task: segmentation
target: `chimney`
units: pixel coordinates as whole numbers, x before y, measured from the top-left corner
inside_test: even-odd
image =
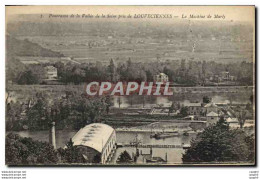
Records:
[[[49,143],[53,145],[54,149],[56,149],[56,144],[55,129],[55,122],[51,122],[51,125],[49,133]]]

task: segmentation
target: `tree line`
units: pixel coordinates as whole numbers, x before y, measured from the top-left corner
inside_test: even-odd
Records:
[[[109,96],[104,97],[90,98],[83,94],[79,94],[67,91],[64,96],[56,99],[50,99],[46,93],[37,93],[34,99],[28,102],[28,104],[23,104],[11,102],[7,104],[6,113],[6,130],[23,130],[27,129],[32,130],[48,130],[50,122],[56,122],[57,129],[79,129],[83,127],[88,124],[95,122],[101,122],[101,116],[106,113],[108,113],[111,105],[111,100]]]
[[[177,60],[161,62],[157,61],[151,62],[133,62],[130,58],[125,62],[117,62],[119,59],[110,59],[109,63],[105,64],[98,61],[95,63],[87,63],[77,64],[69,62],[70,63],[65,64],[61,62],[41,64],[27,65],[22,70],[10,67],[11,72],[7,72],[9,79],[18,84],[45,84],[44,79],[46,76],[45,66],[51,65],[57,68],[58,76],[58,81],[65,84],[78,84],[93,81],[134,81],[138,82],[147,81],[154,81],[154,75],[158,75],[160,73],[164,73],[168,76],[170,81],[176,84],[193,86],[198,85],[205,85],[207,79],[212,76],[221,74],[221,72],[226,71],[230,72],[230,75],[235,76],[237,84],[246,85],[253,85],[253,64],[245,62],[237,63],[217,63],[213,61],[206,62],[205,61]]]

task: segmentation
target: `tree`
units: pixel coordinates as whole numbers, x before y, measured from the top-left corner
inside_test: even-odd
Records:
[[[66,163],[85,163],[86,161],[83,156],[80,152],[81,151],[77,148],[78,147],[73,145],[72,139],[70,139],[70,141],[66,144],[66,148],[65,149],[59,148],[58,151],[61,157],[61,162]]]
[[[108,94],[108,96],[106,96],[105,101],[106,109],[106,113],[109,114],[110,106],[111,108],[112,104],[111,98]]]
[[[211,98],[207,97],[209,96],[204,96],[203,99],[203,103],[207,103],[206,104],[211,102]]]
[[[23,110],[21,105],[19,103],[15,103],[12,101],[10,101],[10,102],[6,104],[6,130],[21,130],[23,127],[23,120],[20,119],[22,119],[21,114]]]
[[[122,104],[120,96],[118,96],[117,101],[120,109],[121,104]]]
[[[150,70],[147,70],[146,73],[147,82],[151,82],[154,81],[153,76]]]
[[[252,105],[254,100],[253,96],[254,95],[250,95],[249,101],[250,99],[250,101]]]
[[[18,83],[19,84],[23,84],[21,85],[25,84],[29,84],[27,85],[33,84],[37,84],[39,83],[39,79],[35,76],[31,70],[27,70],[29,71],[22,72],[17,81]]]
[[[65,71],[65,67],[64,62],[63,64],[60,60],[58,63],[57,61],[54,65],[55,68],[56,66],[57,70],[57,74],[59,78],[65,77],[64,76],[66,72]]]
[[[180,111],[181,116],[183,116],[184,117],[188,115],[188,107],[182,107]]]
[[[114,81],[115,73],[115,66],[112,58],[110,61],[110,64],[108,66],[108,73],[110,77],[110,81],[113,82]]]
[[[174,103],[172,102],[171,106],[169,108],[168,112],[168,116],[170,116],[170,112],[171,114],[174,110]]]
[[[184,71],[186,70],[186,63],[185,59],[182,59],[181,62],[181,70]]]
[[[203,82],[204,82],[206,74],[206,61],[204,60],[202,64],[202,70]]]
[[[166,66],[165,66],[163,70],[163,74],[164,73],[169,77],[169,81],[173,81],[173,78],[174,74],[173,70],[169,68]]]
[[[241,109],[237,112],[239,113],[236,113],[236,115],[238,119],[240,126],[240,128],[243,128],[246,118],[246,111]]]
[[[190,162],[194,163],[207,162],[230,162],[234,161],[239,162],[254,162],[254,145],[252,136],[248,136],[243,130],[237,129],[231,130],[227,122],[222,118],[214,125],[208,127],[194,139],[191,142],[191,147],[184,152],[182,159],[185,164]]]
[[[92,163],[93,163],[97,164],[101,162],[101,158],[100,154],[96,154],[93,159]]]
[[[43,66],[38,64],[36,65],[32,65],[26,66],[26,69],[25,69],[19,73],[20,74],[16,76],[16,79],[17,83],[22,85],[27,84],[37,84],[42,83],[42,82],[46,75],[46,73]]]
[[[101,121],[100,120],[100,116],[104,114],[105,110],[106,104],[104,101],[104,98],[98,98],[100,97],[94,98],[89,98],[83,95],[74,95],[70,97],[71,109],[71,113],[72,113],[76,114],[73,116],[75,119],[72,124],[74,127],[74,129],[79,129],[90,123],[97,122]]]
[[[6,160],[6,164],[11,165],[23,165],[44,164],[46,165],[51,164],[56,164],[58,161],[57,153],[54,149],[53,146],[46,142],[35,141],[30,138],[23,138],[16,134],[10,133],[6,136],[6,152],[5,156]]]
[[[50,113],[48,113],[48,109],[51,107],[47,105],[47,103],[46,94],[42,93],[37,93],[36,96],[36,102],[28,111],[26,115],[27,115],[28,122],[28,126],[30,130],[35,130],[41,128],[39,129],[44,129],[48,128],[48,124],[50,119],[51,121],[50,117],[52,117]]]
[[[127,164],[128,163],[132,163],[133,160],[132,159],[129,153],[125,150],[125,151],[121,153],[117,160],[118,163],[123,163]]]
[[[246,108],[246,110],[252,110],[252,107],[250,103],[247,103]]]

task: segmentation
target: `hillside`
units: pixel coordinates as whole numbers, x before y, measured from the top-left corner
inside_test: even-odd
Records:
[[[26,70],[26,66],[17,59],[17,56],[21,56],[44,57],[61,57],[64,55],[63,54],[44,48],[39,45],[35,43],[33,43],[27,40],[19,40],[8,35],[6,37],[6,80],[16,81],[18,77],[22,72]]]
[[[39,44],[31,42],[28,40],[27,39],[23,40],[19,40],[7,35],[6,38],[6,48],[7,56],[33,56],[52,57],[63,57],[64,55],[59,52],[57,52],[41,47]]]

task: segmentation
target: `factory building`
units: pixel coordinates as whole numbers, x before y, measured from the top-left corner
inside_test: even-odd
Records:
[[[97,159],[102,164],[108,163],[111,159],[116,149],[116,135],[115,130],[111,127],[105,124],[99,123],[94,123],[89,125],[88,125],[81,129],[76,133],[72,139],[73,145],[78,147],[81,153],[85,159],[89,163],[97,163]]]

